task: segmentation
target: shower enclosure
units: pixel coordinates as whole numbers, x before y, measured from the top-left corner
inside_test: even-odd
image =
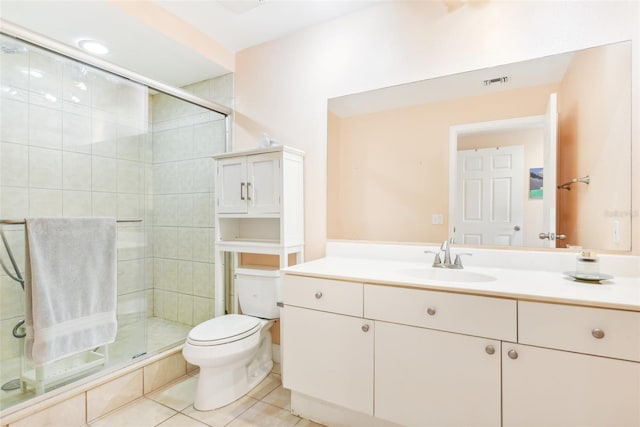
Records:
[[[227,149],[227,116],[208,105],[231,105],[233,79],[230,74],[182,88],[190,95],[188,101],[3,34],[0,38],[0,219],[19,219],[48,216],[106,216],[135,221],[118,223],[118,331],[116,342],[108,346],[108,357],[83,369],[81,359],[75,359],[45,372],[42,384],[46,391],[109,367],[124,366],[139,357],[156,353],[183,341],[191,326],[214,316],[213,253],[213,162],[210,157]],[[24,401],[40,392],[23,380],[31,369],[22,356],[23,341],[20,323],[24,318],[24,292],[19,280],[24,274],[24,224],[3,224],[2,229],[6,242],[0,240],[0,258],[6,268],[0,270],[0,385],[0,410]],[[10,259],[8,249],[13,253],[16,269]]]

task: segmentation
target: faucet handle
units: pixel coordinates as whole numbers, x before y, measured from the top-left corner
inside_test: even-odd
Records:
[[[434,260],[433,262],[433,266],[441,265],[442,263],[440,256],[440,252],[438,251],[425,250],[424,253],[427,254],[435,254]]]
[[[459,266],[459,268],[462,268],[461,256],[472,256],[472,254],[470,253],[460,253],[455,256],[454,264],[455,266]]]

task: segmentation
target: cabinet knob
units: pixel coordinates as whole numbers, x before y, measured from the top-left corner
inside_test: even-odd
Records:
[[[362,329],[363,332],[368,332],[370,328],[368,324],[364,324],[361,329]]]
[[[487,345],[485,348],[486,353],[490,355],[493,355],[495,353],[495,349],[493,345]]]
[[[315,294],[315,298],[318,299],[322,298],[323,295],[321,291],[317,291]]]
[[[592,331],[592,336],[597,339],[602,339],[605,335],[604,331],[603,330],[598,328],[594,328]]]
[[[517,351],[512,349],[508,351],[508,357],[515,360],[516,359],[518,358],[518,354]]]
[[[436,314],[436,309],[433,307],[429,307],[427,310],[428,315],[433,316]]]

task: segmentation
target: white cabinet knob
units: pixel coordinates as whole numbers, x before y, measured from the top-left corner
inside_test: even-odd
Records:
[[[594,328],[592,331],[592,336],[597,339],[602,339],[605,335],[604,331],[603,330],[598,328]]]
[[[321,291],[317,291],[315,294],[315,298],[318,299],[322,298],[323,295]]]
[[[368,324],[364,324],[366,325],[363,325],[361,329],[362,329],[363,332],[368,332],[370,328]]]
[[[507,352],[509,358],[514,359],[514,360],[518,358],[518,354],[517,351],[512,349],[513,350],[509,350],[508,353]]]
[[[427,313],[431,316],[434,316],[436,313],[436,309],[434,307],[430,307],[427,309]]]
[[[490,355],[493,355],[495,353],[495,349],[493,345],[487,345],[485,348],[486,353]]]

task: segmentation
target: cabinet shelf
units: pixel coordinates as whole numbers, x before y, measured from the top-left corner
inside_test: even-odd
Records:
[[[215,243],[219,250],[230,252],[242,252],[268,254],[279,254],[283,252],[289,253],[302,251],[303,245],[301,244],[282,244],[278,241],[264,240],[240,239],[234,240],[221,240]]]
[[[255,218],[262,219],[280,219],[280,213],[268,214],[261,214],[239,213],[219,213],[218,216],[221,219],[257,219]]]

